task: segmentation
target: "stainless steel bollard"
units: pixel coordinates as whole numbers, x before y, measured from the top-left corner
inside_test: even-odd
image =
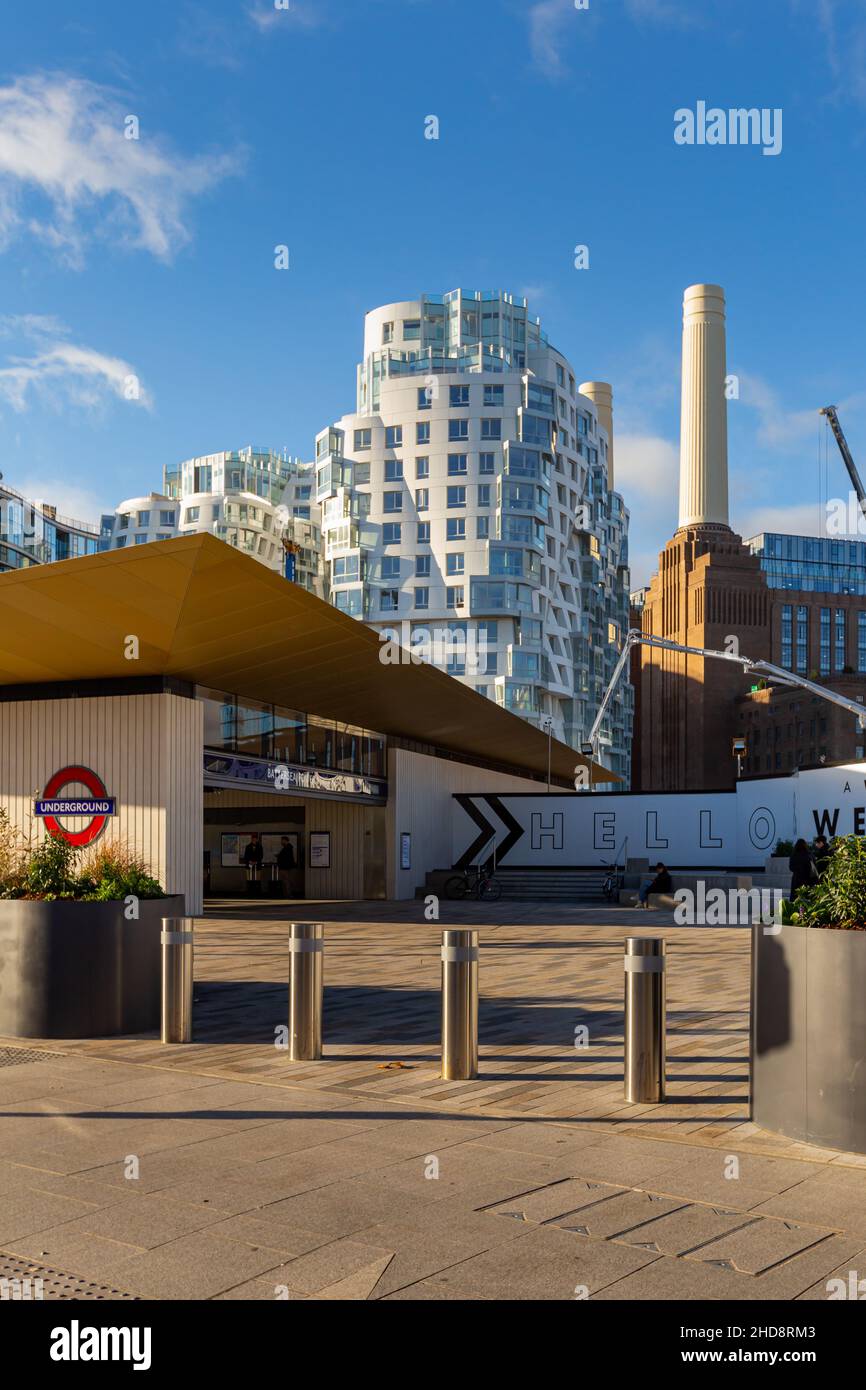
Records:
[[[289,1033],[290,1037],[290,1059],[294,1061],[314,1061],[322,1058],[323,980],[324,924],[306,923],[291,923],[290,928]]]
[[[665,940],[658,938],[628,937],[625,943],[625,1044],[624,1089],[625,1101],[633,1103],[659,1103],[665,1098],[665,1065],[666,1061]]]
[[[451,929],[443,931],[442,952],[442,1077],[451,1080],[475,1079],[478,1072],[478,932],[474,930]]]
[[[193,1007],[194,943],[194,919],[190,917],[162,918],[161,946],[162,958],[161,998],[161,1043],[188,1043],[192,1041]]]

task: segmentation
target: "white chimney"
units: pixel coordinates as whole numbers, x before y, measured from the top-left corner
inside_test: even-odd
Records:
[[[578,388],[579,393],[592,400],[596,407],[599,424],[608,434],[607,484],[609,489],[614,488],[613,427],[612,402],[612,385],[604,382],[584,382]]]
[[[683,317],[681,424],[679,528],[703,525],[728,526],[728,492],[725,299],[722,287],[699,283],[688,288],[684,292]]]

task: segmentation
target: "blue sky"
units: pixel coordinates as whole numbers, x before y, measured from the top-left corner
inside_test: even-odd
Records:
[[[5,9],[0,26],[0,468],[8,482],[82,516],[159,485],[163,462],[253,442],[311,457],[314,432],[352,407],[364,312],[379,303],[462,286],[523,292],[581,376],[614,383],[618,481],[632,510],[633,582],[647,579],[655,553],[675,528],[681,293],[700,280],[722,283],[729,299],[729,370],[739,377],[741,398],[729,404],[732,520],[738,528],[817,532],[820,494],[846,495],[848,482],[834,450],[822,482],[817,407],[837,402],[855,454],[866,464],[863,233],[866,191],[866,5],[858,0],[590,0],[587,10],[565,0],[292,0],[287,11],[268,0],[152,0],[147,6],[47,0]],[[774,158],[751,146],[677,146],[673,112],[703,100],[710,106],[782,108],[783,150]],[[274,270],[274,246],[289,245],[290,270]],[[589,270],[574,269],[575,245],[589,246]],[[440,139],[424,140],[425,116],[439,117]],[[139,140],[124,139],[124,119],[138,118]]]

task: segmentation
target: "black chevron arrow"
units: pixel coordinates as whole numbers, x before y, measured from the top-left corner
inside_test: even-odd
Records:
[[[467,868],[472,864],[475,857],[489,842],[495,836],[497,827],[486,818],[471,796],[466,794],[457,794],[455,799],[479,828],[480,833],[456,863],[454,867],[461,870]]]
[[[503,805],[498,796],[488,794],[485,799],[490,807],[508,828],[509,833],[496,853],[496,864],[501,864],[511,850],[525,834],[524,829]]]

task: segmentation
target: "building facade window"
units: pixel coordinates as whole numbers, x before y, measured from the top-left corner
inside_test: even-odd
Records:
[[[798,673],[805,674],[808,668],[808,608],[804,605],[798,605],[797,609],[796,640],[796,658],[797,664],[796,668]]]
[[[386,460],[384,476],[385,482],[395,482],[403,480],[403,465],[401,460]]]
[[[449,420],[449,429],[448,436],[450,442],[468,440],[469,436],[469,420],[461,418]]]
[[[415,475],[417,479],[424,479],[429,477],[429,456],[416,456],[415,463]]]
[[[787,604],[782,606],[781,643],[781,664],[785,669],[793,670],[793,626],[792,605]]]
[[[449,404],[451,408],[465,408],[469,406],[470,400],[468,386],[452,385],[449,389]]]
[[[842,672],[846,664],[846,613],[844,609],[836,609],[835,614],[834,664],[836,672]]]
[[[820,611],[820,674],[825,677],[831,673],[831,609],[822,607]]]
[[[418,421],[416,424],[416,444],[429,444],[430,440],[430,421]]]

